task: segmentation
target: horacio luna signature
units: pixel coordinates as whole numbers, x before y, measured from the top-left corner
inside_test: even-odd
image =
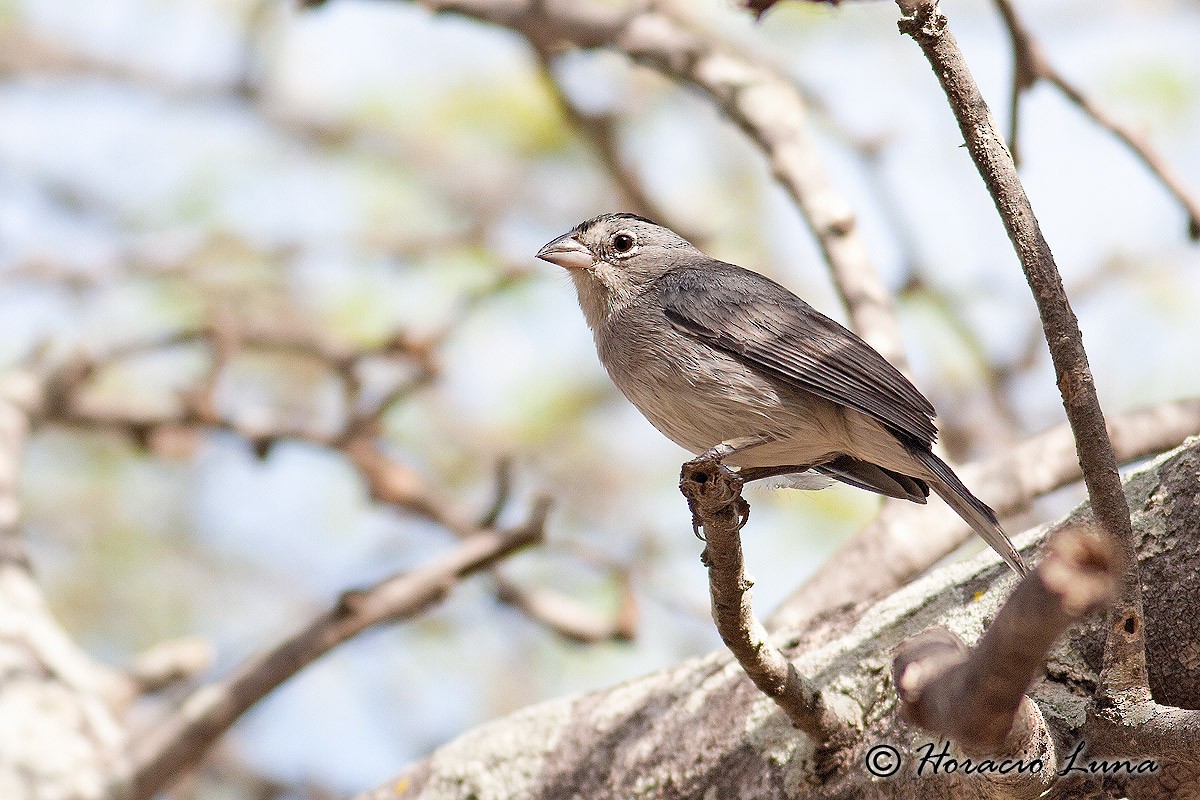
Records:
[[[941,749],[935,752],[936,744],[931,742],[916,748],[921,756],[915,767],[917,776],[955,773],[972,774],[1008,774],[1012,773],[1041,774],[1046,767],[1040,759],[1025,760],[1021,759],[984,759],[956,758],[950,755],[948,742],[941,742]],[[1151,774],[1158,771],[1159,765],[1155,760],[1147,759],[1136,761],[1128,759],[1116,759],[1110,760],[1085,758],[1086,742],[1080,741],[1066,757],[1056,774],[1060,776],[1073,775],[1136,775]]]

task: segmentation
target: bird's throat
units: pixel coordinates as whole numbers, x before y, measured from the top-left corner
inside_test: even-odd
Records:
[[[635,299],[637,295],[634,286],[627,281],[622,281],[613,274],[614,266],[599,262],[592,270],[571,270],[570,274],[575,285],[580,306],[589,327],[594,331],[608,319]]]

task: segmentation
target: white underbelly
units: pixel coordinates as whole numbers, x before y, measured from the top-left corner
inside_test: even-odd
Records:
[[[748,436],[768,435],[772,440],[729,456],[725,461],[734,466],[765,466],[819,463],[845,448],[845,427],[836,406],[807,393],[791,391],[749,370],[729,357],[714,359],[706,359],[706,367],[681,368],[679,364],[646,357],[633,368],[612,376],[623,393],[659,431],[688,451],[699,454],[720,443]]]

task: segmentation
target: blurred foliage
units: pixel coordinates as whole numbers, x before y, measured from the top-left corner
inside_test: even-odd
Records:
[[[1143,118],[1143,124],[1155,130],[1167,129],[1182,133],[1185,125],[1196,113],[1197,84],[1200,79],[1194,60],[1173,60],[1144,58],[1125,65],[1122,69],[1109,76],[1110,91],[1115,98],[1136,107]]]
[[[561,116],[540,84],[525,79],[505,84],[491,85],[472,80],[450,90],[430,112],[421,126],[428,136],[431,132],[443,145],[469,155],[514,158],[539,158],[559,152],[572,140]]]

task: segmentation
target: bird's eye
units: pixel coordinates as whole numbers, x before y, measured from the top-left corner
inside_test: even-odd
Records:
[[[623,232],[615,235],[612,241],[614,249],[619,253],[625,253],[631,250],[634,244],[634,239],[632,235]]]

